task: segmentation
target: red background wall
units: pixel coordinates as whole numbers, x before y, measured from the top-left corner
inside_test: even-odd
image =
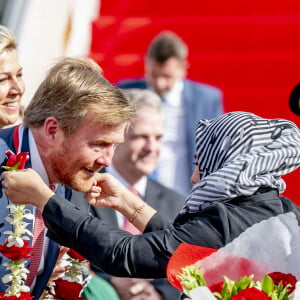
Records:
[[[92,23],[92,43],[90,56],[96,60],[103,68],[105,77],[113,83],[121,79],[132,77],[139,77],[143,75],[143,58],[150,40],[161,30],[172,30],[179,34],[186,42],[190,49],[189,59],[190,65],[188,77],[195,80],[210,83],[222,89],[224,93],[225,108],[226,112],[236,110],[253,112],[263,117],[274,118],[285,118],[293,121],[300,127],[300,116],[296,116],[289,110],[288,103],[289,94],[294,86],[300,82],[300,0],[254,0],[250,1],[228,0],[188,0],[182,1],[154,0],[150,1],[132,0],[101,0],[101,8],[98,19]],[[284,194],[300,204],[297,186],[300,181],[300,168],[298,170],[284,177],[287,183],[287,189]]]

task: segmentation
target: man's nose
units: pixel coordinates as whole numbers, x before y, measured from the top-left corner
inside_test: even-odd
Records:
[[[102,152],[100,156],[96,159],[96,163],[105,167],[106,167],[110,166],[112,162],[112,158],[114,154],[115,149],[114,146],[111,146],[111,147],[104,149],[106,150]]]
[[[162,77],[158,77],[157,79],[156,77],[155,83],[158,90],[160,90],[160,91],[165,89],[167,85],[167,83],[166,79]]]
[[[161,144],[155,137],[151,138],[152,137],[148,138],[145,144],[145,149],[150,152],[151,150],[151,152],[155,151],[160,148],[160,144]]]

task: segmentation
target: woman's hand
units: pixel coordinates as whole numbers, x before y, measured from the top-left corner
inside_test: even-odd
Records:
[[[153,216],[157,212],[154,209],[133,193],[127,188],[123,185],[115,178],[111,175],[107,173],[98,173],[95,177],[95,181],[93,186],[89,192],[85,196],[87,202],[94,206],[103,207],[107,207],[112,208],[120,212],[129,220],[142,232],[143,232],[149,221]]]
[[[130,204],[136,202],[141,203],[142,200],[138,197],[134,195],[123,185],[114,177],[107,173],[97,173],[94,183],[90,191],[85,196],[86,201],[92,205],[99,207],[107,207],[112,208],[121,212],[127,209]]]

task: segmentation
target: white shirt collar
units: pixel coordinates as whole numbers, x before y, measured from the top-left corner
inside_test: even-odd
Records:
[[[182,99],[181,95],[184,87],[183,80],[177,80],[173,86],[164,96],[164,98],[167,104],[171,106],[182,106]]]

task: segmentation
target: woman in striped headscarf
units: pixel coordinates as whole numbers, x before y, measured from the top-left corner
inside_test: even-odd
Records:
[[[300,162],[299,151],[299,130],[292,122],[281,119],[264,119],[250,113],[240,112],[232,112],[211,120],[200,120],[196,132],[196,160],[198,165],[192,178],[199,173],[200,181],[196,183],[187,199],[186,204],[182,212],[200,212],[204,204],[219,201],[224,201],[241,196],[249,196],[271,190],[275,190],[280,193],[284,191],[286,186],[281,176],[290,172],[298,167]]]
[[[11,200],[18,203],[31,203],[43,211],[43,217],[53,239],[66,246],[73,248],[97,265],[106,272],[118,276],[152,278],[165,277],[168,260],[181,242],[216,248],[220,248],[233,240],[249,227],[268,218],[293,211],[299,223],[300,219],[300,208],[290,200],[279,195],[285,188],[285,183],[281,176],[291,172],[300,166],[300,132],[296,125],[289,121],[281,119],[265,119],[248,112],[232,112],[211,120],[200,120],[196,132],[195,173],[191,176],[194,186],[183,207],[173,224],[167,224],[157,212],[128,190],[109,174],[97,174],[97,184],[86,199],[93,205],[117,208],[121,212],[137,227],[145,233],[133,236],[128,232],[110,229],[101,220],[85,215],[67,201],[63,201],[48,190],[33,171],[3,173],[3,186],[8,189]],[[35,195],[41,195],[38,199]]]

